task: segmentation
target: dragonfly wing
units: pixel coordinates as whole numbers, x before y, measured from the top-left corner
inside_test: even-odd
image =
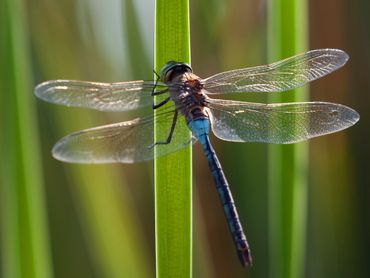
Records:
[[[131,163],[150,160],[155,156],[162,156],[180,149],[196,141],[187,139],[181,134],[181,130],[175,129],[172,141],[166,145],[160,145],[156,146],[155,154],[152,145],[154,141],[153,136],[153,117],[149,117],[141,119],[139,118],[133,120],[84,130],[73,133],[61,139],[54,147],[52,151],[53,156],[57,159],[65,162],[78,163],[113,163],[117,162],[124,163]],[[173,113],[166,113],[157,117],[157,122],[162,123],[167,123],[169,132]],[[179,120],[184,121],[183,116]]]
[[[89,108],[104,111],[125,111],[135,109],[152,104],[153,101],[151,95],[154,85],[153,81],[149,82],[143,81],[121,82],[115,83],[104,83],[69,80],[52,80],[39,84],[35,89],[35,95],[42,100],[53,103],[69,106]]]
[[[324,102],[279,103],[275,104],[264,104],[211,99],[208,106],[211,113],[211,126],[215,135],[221,139],[229,141],[242,142],[261,142],[281,144],[293,143],[342,130],[351,126],[359,120],[359,116],[357,112],[350,108],[343,105]]]
[[[242,92],[278,92],[290,90],[326,75],[336,70],[345,64],[349,57],[344,51],[336,49],[317,49],[301,54],[267,65],[229,71],[220,73],[203,80],[205,89],[211,94],[218,94]]]

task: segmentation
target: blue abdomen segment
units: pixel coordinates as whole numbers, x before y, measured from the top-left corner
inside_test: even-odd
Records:
[[[199,141],[202,145],[205,154],[207,158],[212,175],[213,175],[217,190],[221,201],[225,216],[227,220],[228,226],[233,238],[233,240],[236,246],[239,258],[242,264],[246,266],[252,264],[252,260],[248,243],[239,219],[232,195],[227,181],[215,152],[210,142],[208,134],[209,130],[209,121],[207,118],[201,119],[193,120],[188,123],[188,125],[193,134]]]

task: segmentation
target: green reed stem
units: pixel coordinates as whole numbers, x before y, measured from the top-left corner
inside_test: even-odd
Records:
[[[156,158],[155,163],[155,194],[156,220],[156,257],[157,277],[191,277],[192,227],[192,208],[191,197],[192,193],[191,186],[192,177],[191,162],[191,146],[187,148],[164,157]],[[155,69],[157,73],[167,61],[173,60],[190,63],[189,4],[187,0],[156,0],[155,29]],[[167,137],[169,130],[162,125],[155,124],[155,140],[160,141]],[[176,132],[181,132],[181,136],[188,136],[190,141],[190,133],[185,123],[180,121],[176,126]]]
[[[307,142],[289,145],[269,145],[269,203],[270,233],[270,277],[277,278],[295,278],[304,276],[305,244],[305,239],[307,195],[307,173],[308,147]],[[308,7],[306,0],[270,0],[268,8],[268,51],[270,63],[305,51],[307,46],[308,35],[307,20]],[[270,98],[270,102],[281,102],[302,101],[306,99],[307,88],[275,95]]]

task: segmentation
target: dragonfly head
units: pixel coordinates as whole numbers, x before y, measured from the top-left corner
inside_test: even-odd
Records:
[[[189,64],[181,62],[171,61],[169,61],[164,65],[160,71],[160,77],[163,82],[170,82],[176,75],[185,73],[186,72],[192,72],[192,69]]]

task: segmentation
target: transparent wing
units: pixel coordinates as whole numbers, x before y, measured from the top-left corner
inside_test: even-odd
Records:
[[[39,84],[35,89],[35,95],[42,100],[53,103],[62,105],[89,108],[104,111],[125,111],[135,109],[152,104],[153,100],[151,94],[154,85],[154,81],[139,81],[112,83],[103,83],[82,81],[66,80],[52,80]]]
[[[288,58],[284,60],[267,65],[229,71],[220,73],[203,80],[205,89],[211,94],[218,94],[238,92],[278,92],[290,90],[326,75],[336,70],[345,64],[349,57],[344,51],[336,49],[319,49],[314,50]]]
[[[139,118],[133,120],[84,130],[73,133],[61,139],[53,148],[52,153],[55,158],[62,161],[74,163],[112,163],[116,162],[125,163],[132,163],[154,159],[154,148],[151,147],[154,141],[153,136],[153,117],[150,117],[141,119]],[[195,138],[188,140],[188,133],[186,134],[176,126],[172,140],[168,145],[157,145],[155,156],[161,156],[180,149],[194,142]],[[158,123],[167,126],[169,133],[172,117],[173,119],[173,112],[169,112],[159,115],[157,118]],[[177,125],[182,121],[184,125],[184,118],[179,116]]]
[[[264,104],[222,100],[210,99],[208,106],[211,113],[211,126],[214,134],[221,139],[229,141],[242,142],[261,142],[281,144],[294,143],[345,129],[356,123],[359,119],[358,113],[352,109],[343,105],[324,102],[280,103],[276,104]]]

